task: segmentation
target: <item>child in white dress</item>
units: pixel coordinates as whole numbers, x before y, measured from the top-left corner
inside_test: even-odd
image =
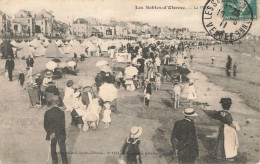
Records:
[[[110,103],[109,102],[105,102],[104,105],[105,109],[103,115],[103,122],[105,123],[105,127],[103,128],[109,128],[109,125],[111,121],[111,114]]]

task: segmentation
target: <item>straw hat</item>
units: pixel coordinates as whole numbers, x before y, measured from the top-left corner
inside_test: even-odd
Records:
[[[37,83],[33,83],[33,87],[38,87],[38,84]]]
[[[42,75],[39,73],[38,72],[36,76],[39,77]]]
[[[49,72],[46,72],[45,76],[48,77],[52,77],[53,73],[52,75],[52,72],[48,71]]]
[[[193,108],[186,108],[183,113],[185,116],[198,116],[197,112],[196,114]]]
[[[21,69],[20,68],[19,73],[23,73],[23,70]]]
[[[141,136],[143,129],[142,131],[142,127],[133,126],[131,129],[131,133],[130,131],[131,135],[131,138],[139,138],[137,137]]]

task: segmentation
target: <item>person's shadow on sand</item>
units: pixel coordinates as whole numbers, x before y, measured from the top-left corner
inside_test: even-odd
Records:
[[[80,132],[80,129],[77,127],[73,126],[69,126],[66,130],[66,134],[67,134],[66,138],[66,142],[67,152],[68,162],[71,163],[71,159],[74,151],[73,152],[74,148],[74,147]]]

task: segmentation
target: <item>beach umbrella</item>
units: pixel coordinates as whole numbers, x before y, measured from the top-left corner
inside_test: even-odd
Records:
[[[67,66],[72,67],[76,66],[76,62],[74,61],[69,61],[67,64]]]
[[[106,65],[101,67],[100,66],[100,70],[105,72],[109,72],[112,73],[112,68],[110,66]]]
[[[60,68],[65,68],[67,65],[67,63],[65,62],[60,62],[59,65]]]
[[[96,65],[97,67],[101,67],[107,65],[108,63],[108,62],[104,60],[101,60],[97,62]]]
[[[56,58],[51,61],[54,61],[56,63],[60,63],[62,61]]]
[[[57,62],[56,64],[54,61],[50,61],[46,64],[46,68],[50,70],[54,70],[57,66]]]
[[[111,102],[117,98],[117,90],[113,84],[104,83],[99,89],[100,89],[99,94],[99,95],[103,101],[109,101]]]
[[[128,77],[133,77],[133,76],[138,74],[138,69],[136,67],[130,66],[126,68],[125,71],[125,75]]]

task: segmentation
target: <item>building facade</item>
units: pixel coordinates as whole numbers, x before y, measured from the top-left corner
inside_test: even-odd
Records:
[[[34,19],[31,14],[31,12],[24,10],[20,10],[15,16],[15,17],[12,21],[12,25],[11,29],[12,29],[14,35],[25,36],[31,35],[30,36],[34,33]]]
[[[91,36],[92,30],[92,29],[89,22],[86,20],[82,18],[78,18],[78,19],[74,21],[71,27],[71,31],[73,35],[86,38]]]

